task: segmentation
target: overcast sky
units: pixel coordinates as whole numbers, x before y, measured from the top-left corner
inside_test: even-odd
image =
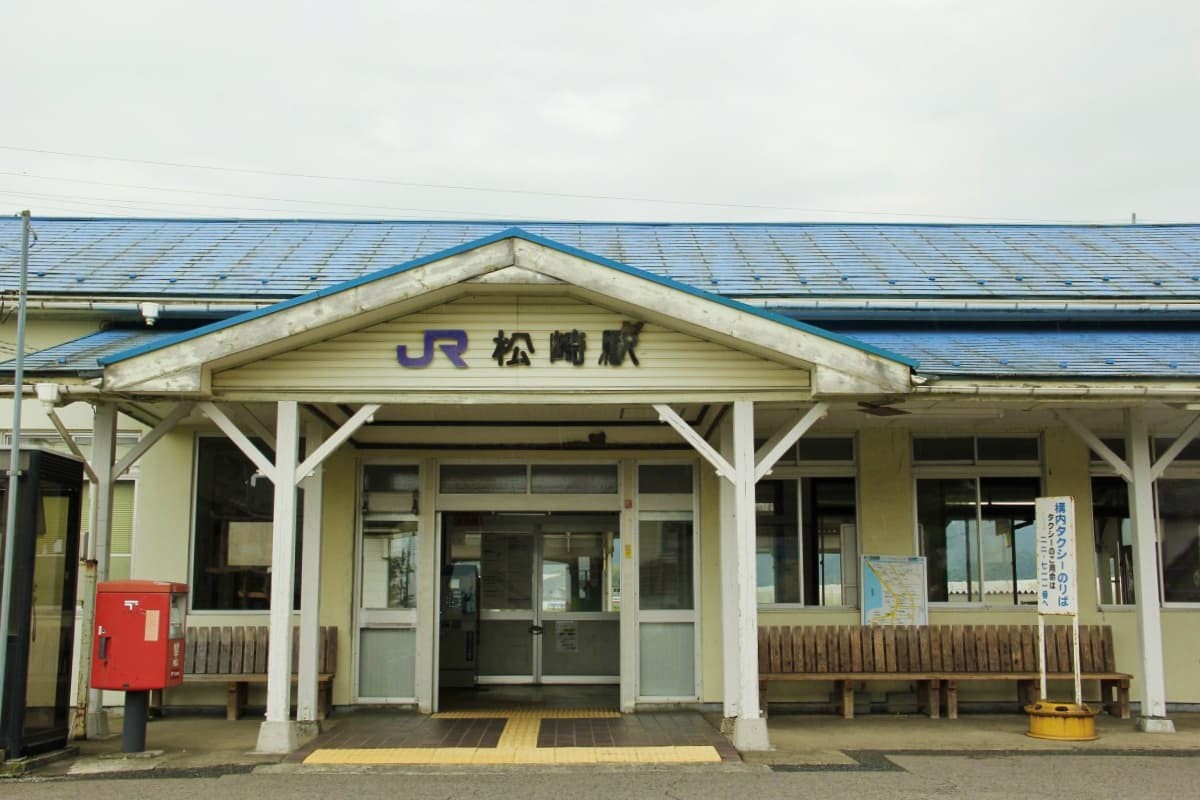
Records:
[[[1078,221],[1200,222],[1200,2],[1077,0],[738,2],[494,2],[92,2],[7,3],[0,28],[0,60],[5,78],[0,115],[0,207],[49,215],[663,220]]]

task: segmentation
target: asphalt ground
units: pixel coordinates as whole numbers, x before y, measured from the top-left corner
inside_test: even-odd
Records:
[[[298,758],[253,753],[259,722],[250,719],[231,722],[212,715],[174,715],[149,723],[146,755],[122,757],[119,738],[77,742],[78,754],[37,766],[22,777],[0,782],[0,795],[6,797],[79,797],[94,784],[98,791],[118,790],[122,798],[151,797],[150,788],[170,782],[172,797],[211,796],[218,785],[223,799],[287,797],[292,800],[310,796],[309,787],[328,786],[324,797],[340,795],[342,789],[367,799],[388,775],[406,775],[406,797],[563,796],[546,793],[573,774],[578,785],[608,786],[608,797],[706,797],[727,783],[734,796],[774,797],[778,787],[810,787],[812,780],[838,791],[860,786],[854,797],[870,798],[879,787],[892,786],[888,799],[970,791],[972,797],[1200,797],[1200,713],[1173,714],[1176,734],[1139,733],[1132,721],[1098,718],[1096,742],[1053,742],[1026,736],[1027,719],[1021,714],[965,715],[957,720],[931,720],[919,715],[870,715],[848,720],[826,715],[776,714],[768,720],[774,750],[700,764],[495,764],[426,766],[414,764],[371,765],[307,764]],[[348,711],[329,720],[322,735],[306,745],[310,752],[338,742],[356,742],[356,733],[379,728],[379,716]],[[497,795],[476,794],[470,775],[495,788]],[[713,727],[720,720],[695,714],[688,725]],[[590,793],[576,791],[571,800],[586,800]],[[428,720],[412,714],[415,725]],[[639,732],[656,727],[639,723]]]

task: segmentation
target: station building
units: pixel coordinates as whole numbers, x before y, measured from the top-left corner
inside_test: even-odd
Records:
[[[1075,497],[1081,623],[1111,625],[1118,667],[1131,673],[1145,730],[1170,730],[1170,709],[1200,703],[1200,366],[1200,226],[1048,226],[892,224],[669,224],[40,219],[31,253],[23,441],[76,450],[94,472],[79,615],[83,651],[94,580],[130,576],[189,584],[189,626],[269,626],[269,683],[250,698],[267,706],[259,747],[286,751],[317,714],[318,630],[337,629],[332,703],[437,710],[450,694],[506,685],[608,687],[623,712],[665,706],[721,707],[739,748],[767,746],[758,695],[758,626],[859,623],[860,556],[923,556],[930,622],[999,625],[1036,622],[1034,497]],[[5,347],[15,343],[19,222],[1,222]],[[220,686],[186,685],[166,693],[167,705],[220,705]],[[828,705],[828,685],[773,687],[772,701]],[[964,689],[964,706],[1009,699],[1009,688],[982,683]],[[102,726],[105,696],[79,688],[75,705]],[[14,363],[0,365],[11,391]],[[291,663],[299,673],[292,712]]]

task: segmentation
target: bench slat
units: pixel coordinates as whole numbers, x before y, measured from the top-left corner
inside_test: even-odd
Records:
[[[195,629],[197,633],[197,640],[195,654],[195,660],[194,671],[198,673],[207,673],[209,638],[209,633],[210,629],[205,627]]]
[[[220,630],[219,635],[217,672],[224,674],[231,674],[232,628],[229,626],[223,626]]]
[[[1011,632],[1012,625],[1003,625],[998,627],[997,635],[1000,664],[1000,671],[1012,671]]]
[[[185,673],[194,672],[196,646],[197,640],[195,636],[191,635],[190,629],[185,636]]]
[[[232,628],[230,663],[229,671],[233,674],[239,674],[244,672],[243,666],[244,660],[245,638],[243,626],[237,626]]]
[[[256,647],[255,666],[254,672],[257,673],[265,672],[267,667],[267,652],[269,640],[269,630],[267,626],[259,626],[255,628]]]

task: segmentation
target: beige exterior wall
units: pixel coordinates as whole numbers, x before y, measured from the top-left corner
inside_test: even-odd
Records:
[[[622,314],[561,295],[499,296],[465,298],[214,375],[214,391],[348,391],[458,391],[547,391],[712,390],[714,373],[743,391],[771,389],[806,390],[809,384],[808,372],[756,357],[650,323],[641,332],[636,353],[641,365],[599,366],[603,331],[621,328]],[[458,368],[439,350],[428,367],[405,369],[398,364],[396,346],[405,344],[411,357],[423,354],[425,330],[465,329],[470,341],[464,357],[468,368]],[[534,348],[529,367],[501,368],[491,356],[498,330],[509,336],[518,331],[529,334]],[[575,329],[586,333],[586,362],[578,367],[565,362],[550,363],[550,333]]]
[[[26,332],[26,352],[30,353],[72,340],[97,331],[100,327],[100,321],[95,319],[47,319],[30,317]],[[30,435],[57,435],[41,404],[29,399],[22,409],[22,430]],[[69,429],[89,433],[92,429],[92,407],[86,403],[73,403],[58,409],[59,417]],[[17,335],[15,313],[0,324],[0,360],[8,360],[14,354]],[[11,426],[12,414],[11,400],[0,400],[0,429],[7,430]],[[120,430],[136,430],[140,427],[132,420],[121,415],[118,422]],[[26,385],[46,379],[26,377]]]
[[[353,651],[355,632],[353,626],[356,518],[355,500],[357,489],[358,461],[352,450],[342,448],[326,462],[323,473],[321,599],[320,624],[338,627],[338,659],[333,698],[335,704],[350,704],[353,694]],[[422,531],[421,546],[432,546],[434,539],[432,531]]]
[[[1134,675],[1132,696],[1137,699],[1140,653],[1134,607],[1099,607],[1097,594],[1088,447],[1066,428],[1054,427],[1043,431],[1043,491],[1048,495],[1066,495],[1075,497],[1081,624],[1104,624],[1113,626],[1117,667]],[[915,501],[909,432],[899,426],[863,429],[858,436],[859,512],[862,552],[869,554],[916,555]],[[1168,608],[1162,611],[1167,697],[1170,703],[1200,703],[1200,637],[1196,636],[1200,609]],[[957,609],[931,606],[931,624],[1036,624],[1036,611],[1005,606]],[[760,610],[760,624],[858,624],[859,610],[774,610],[764,608]],[[831,687],[818,684],[782,685],[771,687],[771,700],[826,703]],[[978,683],[961,686],[960,693],[963,703],[1016,700],[1011,684]],[[867,687],[875,701],[883,701],[887,693],[903,691],[905,686],[879,683]],[[1085,686],[1085,696],[1097,694],[1097,688]]]
[[[181,429],[165,436],[140,461],[131,577],[188,581],[193,503],[192,480],[195,430]],[[861,553],[908,555],[916,553],[914,494],[909,431],[900,424],[865,427],[858,434],[859,537]],[[344,449],[329,460],[325,472],[321,624],[339,627],[339,664],[334,689],[334,703],[349,703],[352,697],[355,506],[358,460],[354,452]],[[1118,667],[1135,674],[1135,698],[1140,660],[1134,609],[1097,606],[1088,449],[1068,430],[1054,426],[1044,431],[1044,492],[1076,497],[1080,587],[1081,622],[1113,625]],[[382,364],[395,373],[394,346],[402,342],[418,347],[414,332],[423,326],[449,326],[449,316],[471,313],[472,298],[418,315],[306,349],[250,369],[224,373],[223,380],[280,382],[282,387],[315,364],[335,363],[348,345],[379,347],[381,362],[352,362],[340,376],[351,381],[370,378]],[[655,376],[678,388],[702,378],[711,385],[715,371],[776,385],[807,386],[807,375],[794,370],[786,381],[779,378],[779,365],[726,350],[717,363],[711,343],[647,326],[639,353],[644,365],[638,376]],[[704,462],[698,462],[700,471],[698,640],[701,644],[702,701],[720,703],[722,684],[718,479]],[[1167,608],[1162,613],[1167,696],[1171,703],[1200,703],[1200,608]],[[589,354],[597,354],[600,328],[620,323],[620,315],[573,301],[583,308],[564,307],[558,299],[559,317],[533,303],[522,323],[540,345],[563,319],[598,320],[594,333],[589,327]],[[956,609],[932,608],[932,623],[1013,624],[1034,622],[1032,610],[1007,607]],[[851,624],[858,621],[858,609],[760,609],[760,624]],[[98,329],[97,320],[33,320],[27,337],[30,349],[48,347]],[[167,701],[184,705],[223,703],[222,688],[187,687],[170,691]],[[192,624],[267,624],[267,614],[196,612]],[[823,701],[830,687],[812,685],[773,687],[772,698]],[[963,688],[964,702],[1010,700],[1011,687],[980,684]],[[487,341],[480,367],[499,372],[487,357],[498,320],[484,316],[471,330],[472,342]],[[91,407],[79,402],[60,410],[67,425],[79,431],[91,431]],[[23,412],[26,431],[48,431],[52,428],[37,402],[27,402]],[[0,341],[15,341],[15,320],[0,325]],[[0,401],[0,430],[11,416],[11,404]],[[872,686],[877,699],[904,686]],[[452,443],[468,443],[472,433],[447,434]],[[122,417],[122,429],[137,430],[137,424]],[[658,351],[653,336],[672,346]],[[579,372],[560,364],[554,372]]]
[[[700,602],[697,631],[697,640],[701,646],[701,698],[702,702],[721,703],[723,694],[723,668],[722,651],[724,639],[722,625],[720,558],[720,525],[719,510],[720,478],[707,462],[702,461],[697,464],[699,471],[699,514]]]
[[[192,505],[191,483],[194,431],[181,431],[169,435],[148,453],[143,463],[134,564],[134,576],[187,581]],[[859,525],[862,553],[909,555],[916,552],[914,495],[909,432],[899,426],[864,429],[858,436]],[[355,505],[359,461],[354,452],[343,449],[326,464],[323,516],[321,624],[339,627],[339,663],[334,688],[335,705],[352,702]],[[1077,497],[1081,622],[1113,625],[1118,667],[1136,675],[1140,661],[1133,608],[1097,608],[1092,542],[1087,448],[1065,429],[1053,428],[1044,432],[1044,491]],[[719,704],[723,689],[718,496],[720,480],[704,462],[699,462],[699,566],[701,597],[698,612],[698,640],[701,644],[701,701]],[[1200,641],[1193,635],[1198,611],[1178,608],[1163,611],[1168,697],[1172,703],[1200,703]],[[931,621],[938,624],[1027,624],[1037,620],[1033,610],[1008,607],[953,609],[932,607]],[[777,609],[760,608],[760,624],[856,624],[860,615],[857,609]],[[772,701],[827,703],[831,687],[816,683],[772,687]],[[1012,685],[978,683],[961,688],[963,703],[1015,701]],[[218,705],[224,701],[221,688],[187,687],[170,691],[168,702],[183,705]],[[197,612],[190,617],[193,624],[267,624],[267,614]],[[907,691],[905,684],[870,684],[871,699],[881,703],[889,693]],[[261,703],[262,695],[251,691],[250,704]],[[431,658],[425,646],[419,646],[418,658]]]

